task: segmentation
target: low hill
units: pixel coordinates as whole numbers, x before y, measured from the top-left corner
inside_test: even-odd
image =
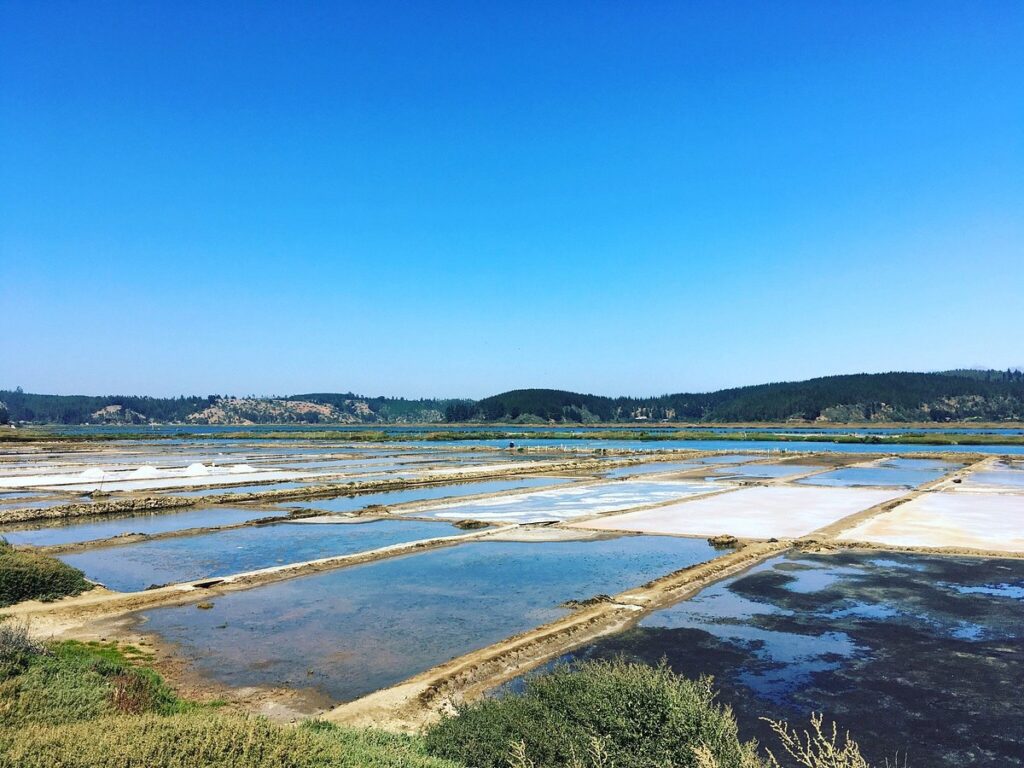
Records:
[[[1021,420],[1024,416],[1024,375],[1019,371],[970,372],[967,376],[959,372],[859,374],[825,377],[798,382],[781,382],[701,393],[682,393],[649,398],[605,397],[546,389],[515,390],[480,400],[468,419],[490,421],[519,421],[620,422],[641,420],[702,422],[817,421],[845,422],[858,421],[878,421]]]
[[[353,393],[312,393],[273,398],[205,396],[162,398],[130,396],[67,396],[24,393],[20,390],[0,390],[0,422],[51,424],[136,424],[161,423],[224,424],[374,424],[459,422],[574,423],[657,421],[716,422],[777,422],[790,420],[832,422],[899,421],[1024,421],[1024,374],[1019,371],[980,371],[971,369],[936,373],[907,373],[859,374],[824,377],[798,382],[780,382],[701,393],[684,393],[645,398],[611,397],[550,389],[513,390],[478,401],[467,399],[413,399],[359,396]]]

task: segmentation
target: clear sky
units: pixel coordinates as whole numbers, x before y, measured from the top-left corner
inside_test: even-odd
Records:
[[[3,2],[0,9],[0,386],[59,393],[284,393],[352,390],[366,394],[482,396],[514,387],[549,386],[607,394],[657,394],[846,372],[1024,365],[1024,4],[1017,2],[421,2]]]

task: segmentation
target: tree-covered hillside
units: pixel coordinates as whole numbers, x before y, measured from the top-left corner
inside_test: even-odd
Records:
[[[0,422],[48,424],[118,424],[125,425],[155,423],[242,424],[314,423],[431,423],[444,421],[445,409],[452,404],[472,401],[362,397],[352,393],[342,394],[320,393],[277,398],[246,397],[242,398],[215,395],[169,398],[126,396],[92,396],[32,394],[17,390],[0,390]]]
[[[1024,374],[1018,371],[984,373],[972,371],[971,375],[915,373],[860,374],[817,378],[801,382],[772,383],[705,393],[677,394],[648,398],[613,398],[544,389],[515,390],[478,401],[472,413],[460,420],[511,421],[547,420],[572,422],[656,420],[700,422],[745,422],[798,420],[875,421],[1019,420],[1024,418]]]
[[[96,424],[192,423],[211,424],[340,423],[420,423],[455,422],[578,423],[652,421],[719,422],[749,422],[798,420],[840,422],[885,421],[942,421],[961,420],[995,421],[1024,420],[1024,373],[1015,370],[993,371],[962,370],[939,373],[912,373],[856,374],[734,388],[707,393],[681,393],[648,398],[610,397],[548,389],[515,390],[476,401],[468,399],[414,399],[360,396],[353,393],[312,393],[272,398],[219,396],[163,398],[128,396],[69,396],[30,394],[17,390],[0,390],[0,421],[46,424]]]

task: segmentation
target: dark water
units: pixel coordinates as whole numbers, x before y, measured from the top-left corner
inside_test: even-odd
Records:
[[[391,505],[408,502],[433,500],[478,494],[495,493],[519,489],[551,487],[571,482],[571,478],[551,477],[526,477],[507,480],[484,481],[459,484],[431,486],[350,496],[341,495],[336,497],[286,504],[290,508],[323,510],[338,513],[350,512],[362,509],[370,505]]]
[[[172,511],[152,514],[142,512],[125,516],[110,516],[86,518],[70,518],[62,521],[42,522],[0,529],[0,535],[14,544],[27,544],[42,546],[92,541],[129,533],[154,534],[192,528],[230,525],[269,516],[288,514],[283,510],[276,511],[251,507],[246,508],[230,507],[212,507],[176,512]]]
[[[811,711],[821,712],[855,735],[871,765],[881,765],[898,750],[912,767],[935,768],[970,766],[999,768],[1024,764],[1024,561],[901,555],[844,554],[777,558],[741,576],[704,590],[698,597],[647,617],[639,626],[606,639],[576,654],[580,658],[609,658],[619,655],[653,664],[665,657],[675,671],[688,676],[713,675],[722,700],[734,707],[744,735],[771,744],[771,736],[760,716],[804,722]]]
[[[417,521],[383,520],[369,523],[321,524],[286,523],[232,530],[193,536],[143,542],[64,555],[59,558],[81,570],[89,577],[117,591],[138,591],[154,584],[176,583],[214,576],[222,576],[281,565],[371,550],[393,544],[461,533],[459,529],[447,524]]]
[[[292,580],[219,597],[211,610],[197,610],[193,605],[146,611],[146,628],[175,643],[208,676],[232,686],[262,685],[313,688],[337,701],[346,701],[398,682],[429,667],[564,615],[562,601],[618,592],[682,567],[711,559],[719,554],[701,540],[638,536],[595,541],[542,543],[474,542]]]

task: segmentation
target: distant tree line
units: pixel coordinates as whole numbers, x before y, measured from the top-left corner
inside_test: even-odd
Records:
[[[91,422],[93,413],[112,405],[118,405],[154,421],[169,422],[183,421],[190,414],[210,404],[208,398],[195,396],[170,398],[159,398],[140,396],[96,396],[32,394],[23,392],[20,387],[14,390],[0,390],[0,400],[5,406],[10,421],[55,424],[78,424]]]
[[[703,393],[666,395],[648,398],[606,397],[547,389],[515,390],[445,411],[448,421],[545,421],[583,423],[590,421],[615,422],[654,420],[705,422],[746,422],[829,419],[835,421],[847,420],[940,421],[959,419],[1007,420],[1024,418],[1024,372],[1012,370],[986,372],[908,373],[860,374],[817,378],[801,382],[781,382]]]
[[[1024,373],[1010,368],[1005,371],[956,370],[939,373],[908,373],[858,374],[817,378],[800,382],[781,382],[701,393],[683,393],[644,398],[610,397],[549,389],[518,389],[476,401],[468,399],[415,399],[359,396],[353,393],[310,393],[279,398],[285,402],[305,401],[332,406],[365,422],[461,422],[572,423],[652,421],[721,422],[752,422],[797,420],[870,421],[1024,420]],[[105,420],[94,415],[110,405],[121,406],[129,420],[177,423],[223,399],[218,395],[161,398],[130,396],[67,396],[24,393],[21,389],[0,390],[0,421],[60,424],[78,424]],[[274,419],[315,423],[323,420],[317,413],[276,414],[273,409],[260,409],[231,399],[233,415],[259,423]]]

